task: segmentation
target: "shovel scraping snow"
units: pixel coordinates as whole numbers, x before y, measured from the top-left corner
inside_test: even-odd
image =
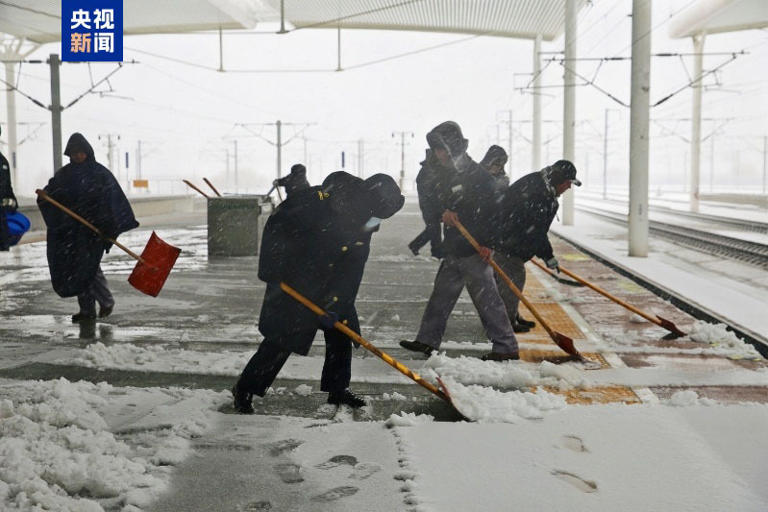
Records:
[[[335,328],[346,335],[354,341],[374,354],[391,366],[420,385],[448,403],[462,418],[467,419],[455,406],[452,401],[449,393],[441,379],[438,378],[439,388],[427,381],[407,367],[373,345],[340,321],[335,321],[334,326]],[[291,287],[285,283],[281,281],[280,286],[283,291],[302,304],[319,316],[326,315],[325,311]]]

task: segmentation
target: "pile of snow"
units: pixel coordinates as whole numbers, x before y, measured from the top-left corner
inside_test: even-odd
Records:
[[[137,401],[135,395],[149,393],[145,390],[131,392],[131,388],[116,389],[105,383],[70,382],[63,378],[57,381],[16,382],[0,386],[0,510],[56,510],[92,512],[114,509],[138,511],[150,504],[167,486],[170,476],[170,464],[177,464],[190,453],[190,437],[199,436],[209,426],[212,409],[222,398],[212,391],[164,390],[155,392],[170,402],[193,398],[200,414],[191,414],[191,420],[174,412],[173,419],[154,429],[139,428],[136,433],[117,436],[109,430],[106,410],[115,410],[117,401],[126,409]],[[161,406],[153,414],[163,415]]]
[[[665,403],[672,406],[683,407],[701,405],[709,406],[710,405],[716,405],[717,401],[707,398],[700,398],[697,392],[693,390],[682,390],[674,393]]]
[[[203,352],[155,345],[141,346],[131,344],[105,345],[99,341],[80,350],[77,356],[65,362],[88,367],[134,369],[142,371],[154,371],[184,373],[203,373],[215,375],[238,375],[253,354],[249,352],[232,352],[228,351],[214,352]]]
[[[519,389],[537,386],[551,386],[562,390],[590,387],[592,383],[580,368],[580,363],[556,365],[546,361],[539,363],[529,363],[522,361],[493,362],[465,356],[455,357],[448,357],[442,352],[431,356],[425,363],[425,368],[444,378],[450,378],[459,383],[467,385],[473,384],[508,389]]]
[[[294,392],[298,395],[303,396],[307,396],[311,395],[312,391],[312,387],[308,385],[304,384],[299,384],[294,390]]]
[[[457,410],[469,419],[481,423],[514,423],[521,419],[539,419],[543,417],[545,412],[562,409],[568,406],[563,396],[550,393],[542,389],[538,389],[534,392],[512,391],[506,392],[498,391],[492,388],[475,385],[465,386],[450,378],[444,378],[443,381],[450,393],[452,401]]]
[[[404,413],[399,414],[394,413],[385,421],[385,426],[389,428],[396,427],[401,427],[412,426],[434,422],[434,417],[426,414],[422,415],[415,413]]]
[[[710,324],[704,321],[697,320],[690,329],[689,338],[696,342],[709,344],[716,347],[722,347],[728,349],[735,350],[737,354],[730,357],[736,357],[760,359],[761,355],[753,346],[741,340],[731,331],[727,331],[727,325],[723,324]]]

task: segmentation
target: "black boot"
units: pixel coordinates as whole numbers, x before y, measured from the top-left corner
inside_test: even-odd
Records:
[[[418,244],[418,239],[416,239],[412,241],[408,244],[409,251],[410,250],[414,256],[418,255],[419,253],[420,246]]]
[[[252,404],[252,394],[244,391],[239,388],[236,383],[231,390],[234,400],[234,409],[241,414],[253,414],[254,410]]]
[[[405,340],[400,341],[400,346],[409,350],[422,353],[428,356],[430,355],[434,349],[430,346],[418,341],[418,340],[413,341]]]
[[[535,327],[536,325],[537,324],[533,321],[525,319],[519,315],[519,312],[516,318],[515,323],[531,328]]]
[[[105,318],[109,316],[112,312],[114,307],[114,305],[111,306],[101,307],[98,314],[99,318]]]
[[[91,313],[79,312],[79,313],[72,315],[71,319],[73,323],[87,322],[91,322],[95,321],[96,317],[95,313]]]
[[[352,393],[348,388],[340,392],[330,392],[327,401],[329,404],[338,405],[347,405],[355,409],[360,408],[366,405],[366,402],[361,398]]]
[[[525,333],[530,331],[530,327],[521,323],[517,322],[513,322],[512,327],[513,325],[513,331],[516,333]]]

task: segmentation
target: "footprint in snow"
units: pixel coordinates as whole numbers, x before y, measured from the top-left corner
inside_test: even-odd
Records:
[[[380,465],[373,463],[360,463],[355,465],[353,469],[353,473],[348,477],[353,479],[360,480],[366,479],[382,469]]]
[[[293,450],[305,442],[301,440],[291,439],[286,439],[265,445],[269,448],[270,455],[274,457],[278,456],[287,451]]]
[[[559,470],[553,470],[551,474],[560,479],[566,482],[585,493],[592,493],[597,492],[598,486],[594,481],[586,480],[570,472]]]
[[[329,469],[343,465],[355,466],[357,463],[357,458],[353,456],[347,455],[337,455],[332,457],[327,461],[323,463],[317,465],[314,467],[321,469]]]
[[[303,482],[304,480],[300,473],[301,471],[301,466],[291,463],[275,464],[274,469],[280,478],[285,483],[290,484]]]
[[[310,501],[317,502],[328,502],[333,501],[356,494],[360,490],[356,487],[350,486],[341,486],[329,490],[319,495],[312,497]]]
[[[579,437],[574,435],[564,435],[560,443],[560,446],[566,448],[575,452],[589,452],[589,451],[584,444],[583,440]]]
[[[251,512],[268,511],[272,509],[272,504],[268,501],[259,501],[257,502],[252,502],[238,508],[238,512]]]

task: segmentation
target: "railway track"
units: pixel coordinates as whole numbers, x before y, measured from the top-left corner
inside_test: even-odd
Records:
[[[768,222],[764,222],[746,219],[741,219],[719,215],[689,212],[670,207],[650,204],[649,209],[650,211],[668,215],[686,218],[699,222],[721,225],[728,228],[764,234],[768,234]],[[590,201],[597,201],[606,202],[626,207],[627,201],[612,199],[599,199],[588,196],[584,198]]]
[[[649,231],[653,235],[670,241],[677,244],[715,255],[746,262],[768,269],[768,245],[717,234],[697,229],[657,221],[649,220]],[[580,210],[623,225],[627,225],[627,215],[585,206],[576,206]]]

